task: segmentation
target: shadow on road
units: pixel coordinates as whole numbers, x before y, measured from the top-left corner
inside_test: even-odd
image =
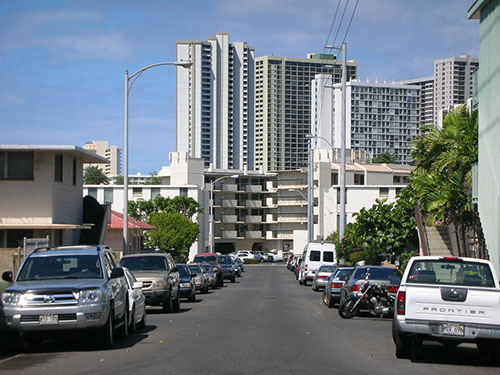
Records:
[[[448,365],[465,366],[500,367],[499,365],[495,365],[490,362],[489,356],[478,351],[475,345],[471,344],[462,344],[455,348],[447,348],[443,345],[431,342],[425,342],[421,345],[413,345],[412,350],[412,357],[411,361],[417,363],[442,364]]]

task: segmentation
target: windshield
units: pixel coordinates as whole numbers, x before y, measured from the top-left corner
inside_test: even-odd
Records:
[[[177,264],[178,271],[180,275],[181,278],[190,277],[190,272],[187,266],[183,264]]]
[[[207,264],[204,264],[200,266],[202,267],[202,268],[209,273],[210,273],[214,272],[212,270],[212,266]]]
[[[318,272],[331,272],[335,271],[336,267],[334,266],[322,266],[320,267]]]
[[[227,256],[220,256],[220,262],[223,264],[232,264],[232,260],[231,257]]]
[[[120,262],[122,266],[127,267],[131,271],[163,271],[168,270],[165,258],[161,256],[143,256],[137,257],[133,256],[131,257],[122,258],[121,262]]]
[[[56,256],[41,256],[29,257],[23,266],[17,281],[41,280],[46,279],[99,279],[103,278],[101,263],[97,255],[60,255]]]
[[[352,268],[348,268],[350,269],[337,269],[337,270],[334,274],[333,278],[336,280],[344,281],[351,272],[352,270]]]
[[[355,280],[364,279],[368,270],[369,274],[369,279],[376,280],[388,280],[392,282],[393,278],[399,276],[399,271],[394,268],[370,267],[366,267],[357,269],[353,277]],[[398,283],[398,281],[395,282]]]
[[[450,260],[423,260],[421,261],[415,261],[412,266],[408,275],[408,283],[440,284],[466,286],[495,287],[494,282],[490,268],[487,264],[481,263]]]
[[[190,265],[188,266],[190,270],[194,273],[202,273],[201,267],[198,265]]]
[[[197,262],[202,262],[213,263],[217,262],[216,257],[214,256],[195,256],[194,260]]]

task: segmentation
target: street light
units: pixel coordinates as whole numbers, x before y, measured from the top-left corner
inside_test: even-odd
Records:
[[[125,93],[124,128],[124,153],[123,157],[124,161],[124,167],[123,208],[123,255],[128,254],[128,107],[129,93],[133,85],[139,76],[145,71],[154,67],[166,65],[173,65],[188,68],[193,64],[189,61],[177,61],[175,62],[163,62],[154,64],[144,67],[133,74],[129,76],[128,70],[125,70]]]
[[[213,202],[213,193],[215,185],[218,181],[228,178],[236,179],[240,176],[236,174],[233,175],[220,177],[211,182],[210,190],[209,205],[209,253],[213,253],[214,245],[214,220],[213,209],[214,211]]]

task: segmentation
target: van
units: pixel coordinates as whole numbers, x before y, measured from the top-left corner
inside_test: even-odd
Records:
[[[305,247],[302,258],[304,259],[304,267],[302,281],[303,285],[307,286],[308,281],[312,282],[315,274],[321,265],[334,265],[336,262],[335,246],[333,243],[319,242],[311,242]]]

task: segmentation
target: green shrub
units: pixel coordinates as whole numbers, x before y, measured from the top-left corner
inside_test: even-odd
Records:
[[[244,260],[244,264],[258,264],[261,262],[257,259],[244,259],[243,262]]]

